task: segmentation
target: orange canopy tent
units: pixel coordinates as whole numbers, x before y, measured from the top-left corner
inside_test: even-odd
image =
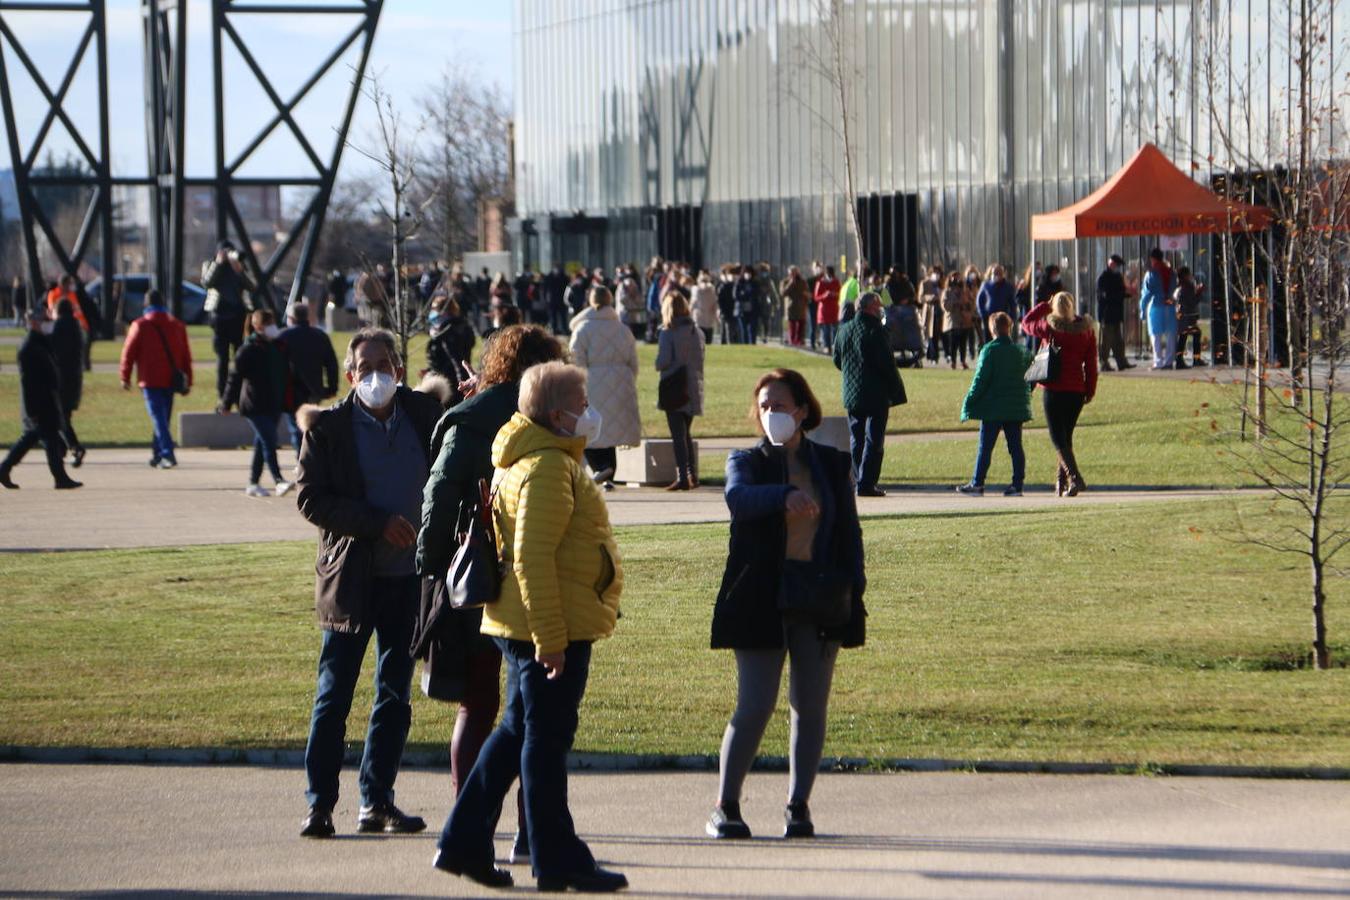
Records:
[[[1084,199],[1057,211],[1032,217],[1031,236],[1032,241],[1072,240],[1086,238],[1262,230],[1269,225],[1272,217],[1269,209],[1223,198],[1194,181],[1179,169],[1152,143],[1144,145],[1117,173],[1097,190]]]

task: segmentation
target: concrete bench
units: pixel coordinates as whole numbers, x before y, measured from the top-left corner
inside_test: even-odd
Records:
[[[326,329],[330,334],[334,332],[348,332],[357,330],[359,324],[356,312],[345,308],[330,305],[326,308],[325,321]]]
[[[179,414],[179,446],[186,448],[231,449],[253,446],[254,434],[250,423],[237,413],[223,415],[215,413],[184,412]],[[284,417],[278,417],[278,446],[288,446],[290,442],[289,432]]]
[[[666,439],[644,439],[638,446],[618,449],[615,481],[632,485],[668,485],[676,479],[676,470],[673,441]],[[694,441],[694,462],[696,478],[698,473],[698,442]]]
[[[850,452],[850,434],[847,417],[832,416],[823,418],[820,426],[808,433],[807,438],[819,444],[835,448],[844,452]]]

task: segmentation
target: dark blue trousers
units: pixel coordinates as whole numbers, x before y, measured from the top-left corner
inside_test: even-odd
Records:
[[[354,633],[324,632],[318,668],[318,681],[305,760],[308,783],[306,798],[311,805],[332,809],[339,797],[339,774],[345,753],[346,724],[364,655],[373,632],[377,643],[374,698],[359,773],[359,786],[363,805],[394,801],[394,787],[411,721],[411,680],[414,664],[410,652],[420,601],[420,580],[416,575],[373,579],[368,607],[373,620]]]
[[[858,487],[864,489],[874,488],[880,476],[884,451],[884,442],[889,410],[878,413],[868,414],[849,412],[850,443],[855,479]]]
[[[972,483],[983,487],[991,463],[993,451],[996,445],[1000,431],[1005,435],[1012,464],[1012,475],[1011,486],[1019,488],[1023,487],[1025,475],[1025,457],[1022,441],[1022,433],[1023,423],[1010,421],[1004,422],[982,421],[980,426],[977,457]]]
[[[552,877],[592,871],[596,862],[586,844],[576,834],[567,799],[567,755],[573,744],[578,722],[578,713],[588,676],[592,644],[574,641],[567,647],[562,677],[550,682],[543,666],[536,662],[533,643],[496,638],[506,669],[506,705],[501,721],[483,747],[443,829],[438,847],[466,866],[485,866],[494,860],[493,835],[504,799],[517,776],[522,782],[532,864],[536,877]]]

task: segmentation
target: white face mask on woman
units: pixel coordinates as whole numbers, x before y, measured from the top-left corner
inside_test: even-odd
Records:
[[[572,436],[585,438],[587,446],[593,445],[599,438],[602,426],[602,416],[595,408],[589,407],[579,416],[569,412],[576,420],[572,432]]]
[[[781,446],[791,439],[797,430],[797,423],[793,416],[789,413],[778,411],[763,411],[761,415],[761,424],[768,440],[775,446]]]
[[[362,378],[355,386],[358,399],[369,409],[382,409],[392,400],[397,388],[397,381],[392,375],[382,372],[372,372]]]

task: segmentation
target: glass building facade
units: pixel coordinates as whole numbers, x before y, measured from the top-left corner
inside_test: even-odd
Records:
[[[855,181],[868,261],[915,271],[920,265],[1004,262],[1021,268],[1032,258],[1029,217],[1067,205],[1093,191],[1148,141],[1204,183],[1226,171],[1266,167],[1285,157],[1290,137],[1292,15],[1287,0],[1168,2],[1129,0],[844,0],[836,5],[844,65],[832,66],[828,0],[517,0],[515,9],[517,260],[527,266],[572,262],[610,266],[659,254],[711,266],[727,261],[855,261],[844,188],[845,162],[836,81],[844,81],[855,160]],[[1081,243],[1083,274],[1093,272],[1112,251],[1137,259],[1156,239]],[[1345,80],[1333,51],[1315,75],[1324,95]],[[1035,245],[1035,259],[1071,259],[1070,245]],[[1181,252],[1202,267],[1211,239],[1195,238]],[[1341,3],[1323,6],[1340,19]],[[1332,36],[1348,34],[1333,21]]]

